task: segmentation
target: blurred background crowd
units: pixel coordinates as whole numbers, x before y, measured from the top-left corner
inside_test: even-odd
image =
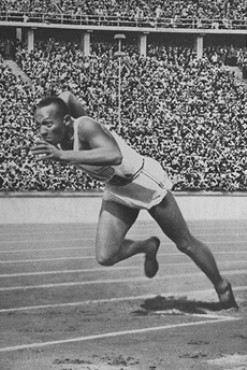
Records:
[[[119,15],[131,17],[139,16],[139,18],[144,17],[172,17],[176,16],[187,17],[193,16],[201,18],[205,17],[214,18],[222,18],[227,17],[233,19],[239,19],[247,16],[247,5],[245,0],[175,0],[168,0],[164,1],[160,0],[129,0],[127,1],[117,0],[34,0],[1,0],[0,7],[0,11],[31,12],[48,12],[56,10],[65,13],[97,15]]]
[[[215,28],[232,28],[241,23],[245,29],[247,25],[247,4],[245,0],[178,0],[155,1],[157,0],[130,0],[126,1],[118,0],[24,0],[1,0],[0,7],[0,16],[5,18],[18,13],[23,13],[26,22],[42,14],[46,14],[46,21],[55,22],[62,14],[67,16],[66,19],[76,23],[80,18],[84,22],[88,22],[92,19],[102,21],[106,24],[110,19],[115,17],[128,22],[133,22],[133,25],[144,24],[149,27],[161,26],[165,27],[169,26],[180,27],[180,22],[190,27],[192,23],[183,21],[193,20],[193,27],[200,27],[201,22],[204,22],[204,26]],[[208,25],[204,20],[212,20]]]
[[[239,45],[225,44],[205,44],[203,58],[197,60],[193,45],[184,39],[182,43],[171,37],[165,43],[154,39],[148,45],[146,58],[138,54],[136,39],[128,40],[123,44],[124,55],[121,59],[121,114],[119,118],[119,59],[115,54],[117,46],[114,40],[102,41],[92,38],[91,55],[86,57],[82,54],[79,43],[54,36],[36,40],[34,51],[28,52],[26,46],[19,43],[13,44],[15,61],[26,78],[14,73],[5,61],[6,48],[0,48],[0,130],[1,136],[0,159],[0,183],[1,191],[42,191],[51,190],[62,191],[101,190],[103,185],[71,166],[65,167],[58,163],[35,162],[30,150],[37,129],[33,120],[34,105],[44,96],[57,95],[64,91],[70,91],[84,104],[87,114],[118,132],[132,146],[143,155],[151,156],[159,160],[173,180],[173,189],[177,191],[246,191],[247,179],[247,119],[247,97],[246,82],[237,78],[230,66],[242,67],[247,61],[247,48]],[[163,1],[128,1],[128,13],[138,7],[147,13],[156,11],[159,6],[163,12],[175,15],[180,10],[186,16],[194,12],[221,15],[226,13],[237,17],[246,13],[246,1]],[[126,3],[119,0],[81,1],[58,0],[57,5],[64,11],[82,9],[86,12],[94,12],[99,8],[105,12],[126,11]],[[30,9],[49,6],[50,2],[36,0],[28,1],[2,0],[0,9],[16,9],[20,6]]]

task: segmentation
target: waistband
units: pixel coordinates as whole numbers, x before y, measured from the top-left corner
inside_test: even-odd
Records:
[[[119,175],[115,174],[107,183],[108,185],[119,186],[124,186],[129,184],[134,181],[135,177],[136,179],[142,170],[143,170],[145,162],[145,158],[142,159],[142,164],[141,166],[134,174],[127,178],[125,178]]]

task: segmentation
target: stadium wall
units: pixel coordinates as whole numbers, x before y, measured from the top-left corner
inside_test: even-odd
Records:
[[[92,223],[97,222],[99,212],[101,204],[102,193],[33,193],[29,194],[11,193],[0,195],[0,224],[28,224],[65,223],[84,223],[82,222]],[[247,194],[243,193],[213,193],[174,193],[177,201],[187,221],[188,220],[242,220],[247,219]],[[139,218],[141,220],[146,220],[150,219],[148,212],[141,211]]]

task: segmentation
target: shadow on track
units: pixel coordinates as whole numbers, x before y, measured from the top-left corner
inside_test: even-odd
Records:
[[[158,296],[153,298],[145,300],[141,305],[141,309],[132,312],[133,315],[138,316],[143,316],[152,314],[156,313],[169,314],[206,314],[210,311],[217,312],[222,310],[222,305],[218,302],[209,302],[189,300],[185,297],[176,298],[172,297],[164,297]]]

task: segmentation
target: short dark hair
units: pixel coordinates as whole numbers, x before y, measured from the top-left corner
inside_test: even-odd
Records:
[[[69,111],[67,106],[65,102],[60,98],[55,96],[50,96],[52,97],[48,97],[44,98],[37,103],[35,111],[36,110],[53,104],[54,105],[57,107],[57,113],[62,117],[63,117],[69,114]]]

